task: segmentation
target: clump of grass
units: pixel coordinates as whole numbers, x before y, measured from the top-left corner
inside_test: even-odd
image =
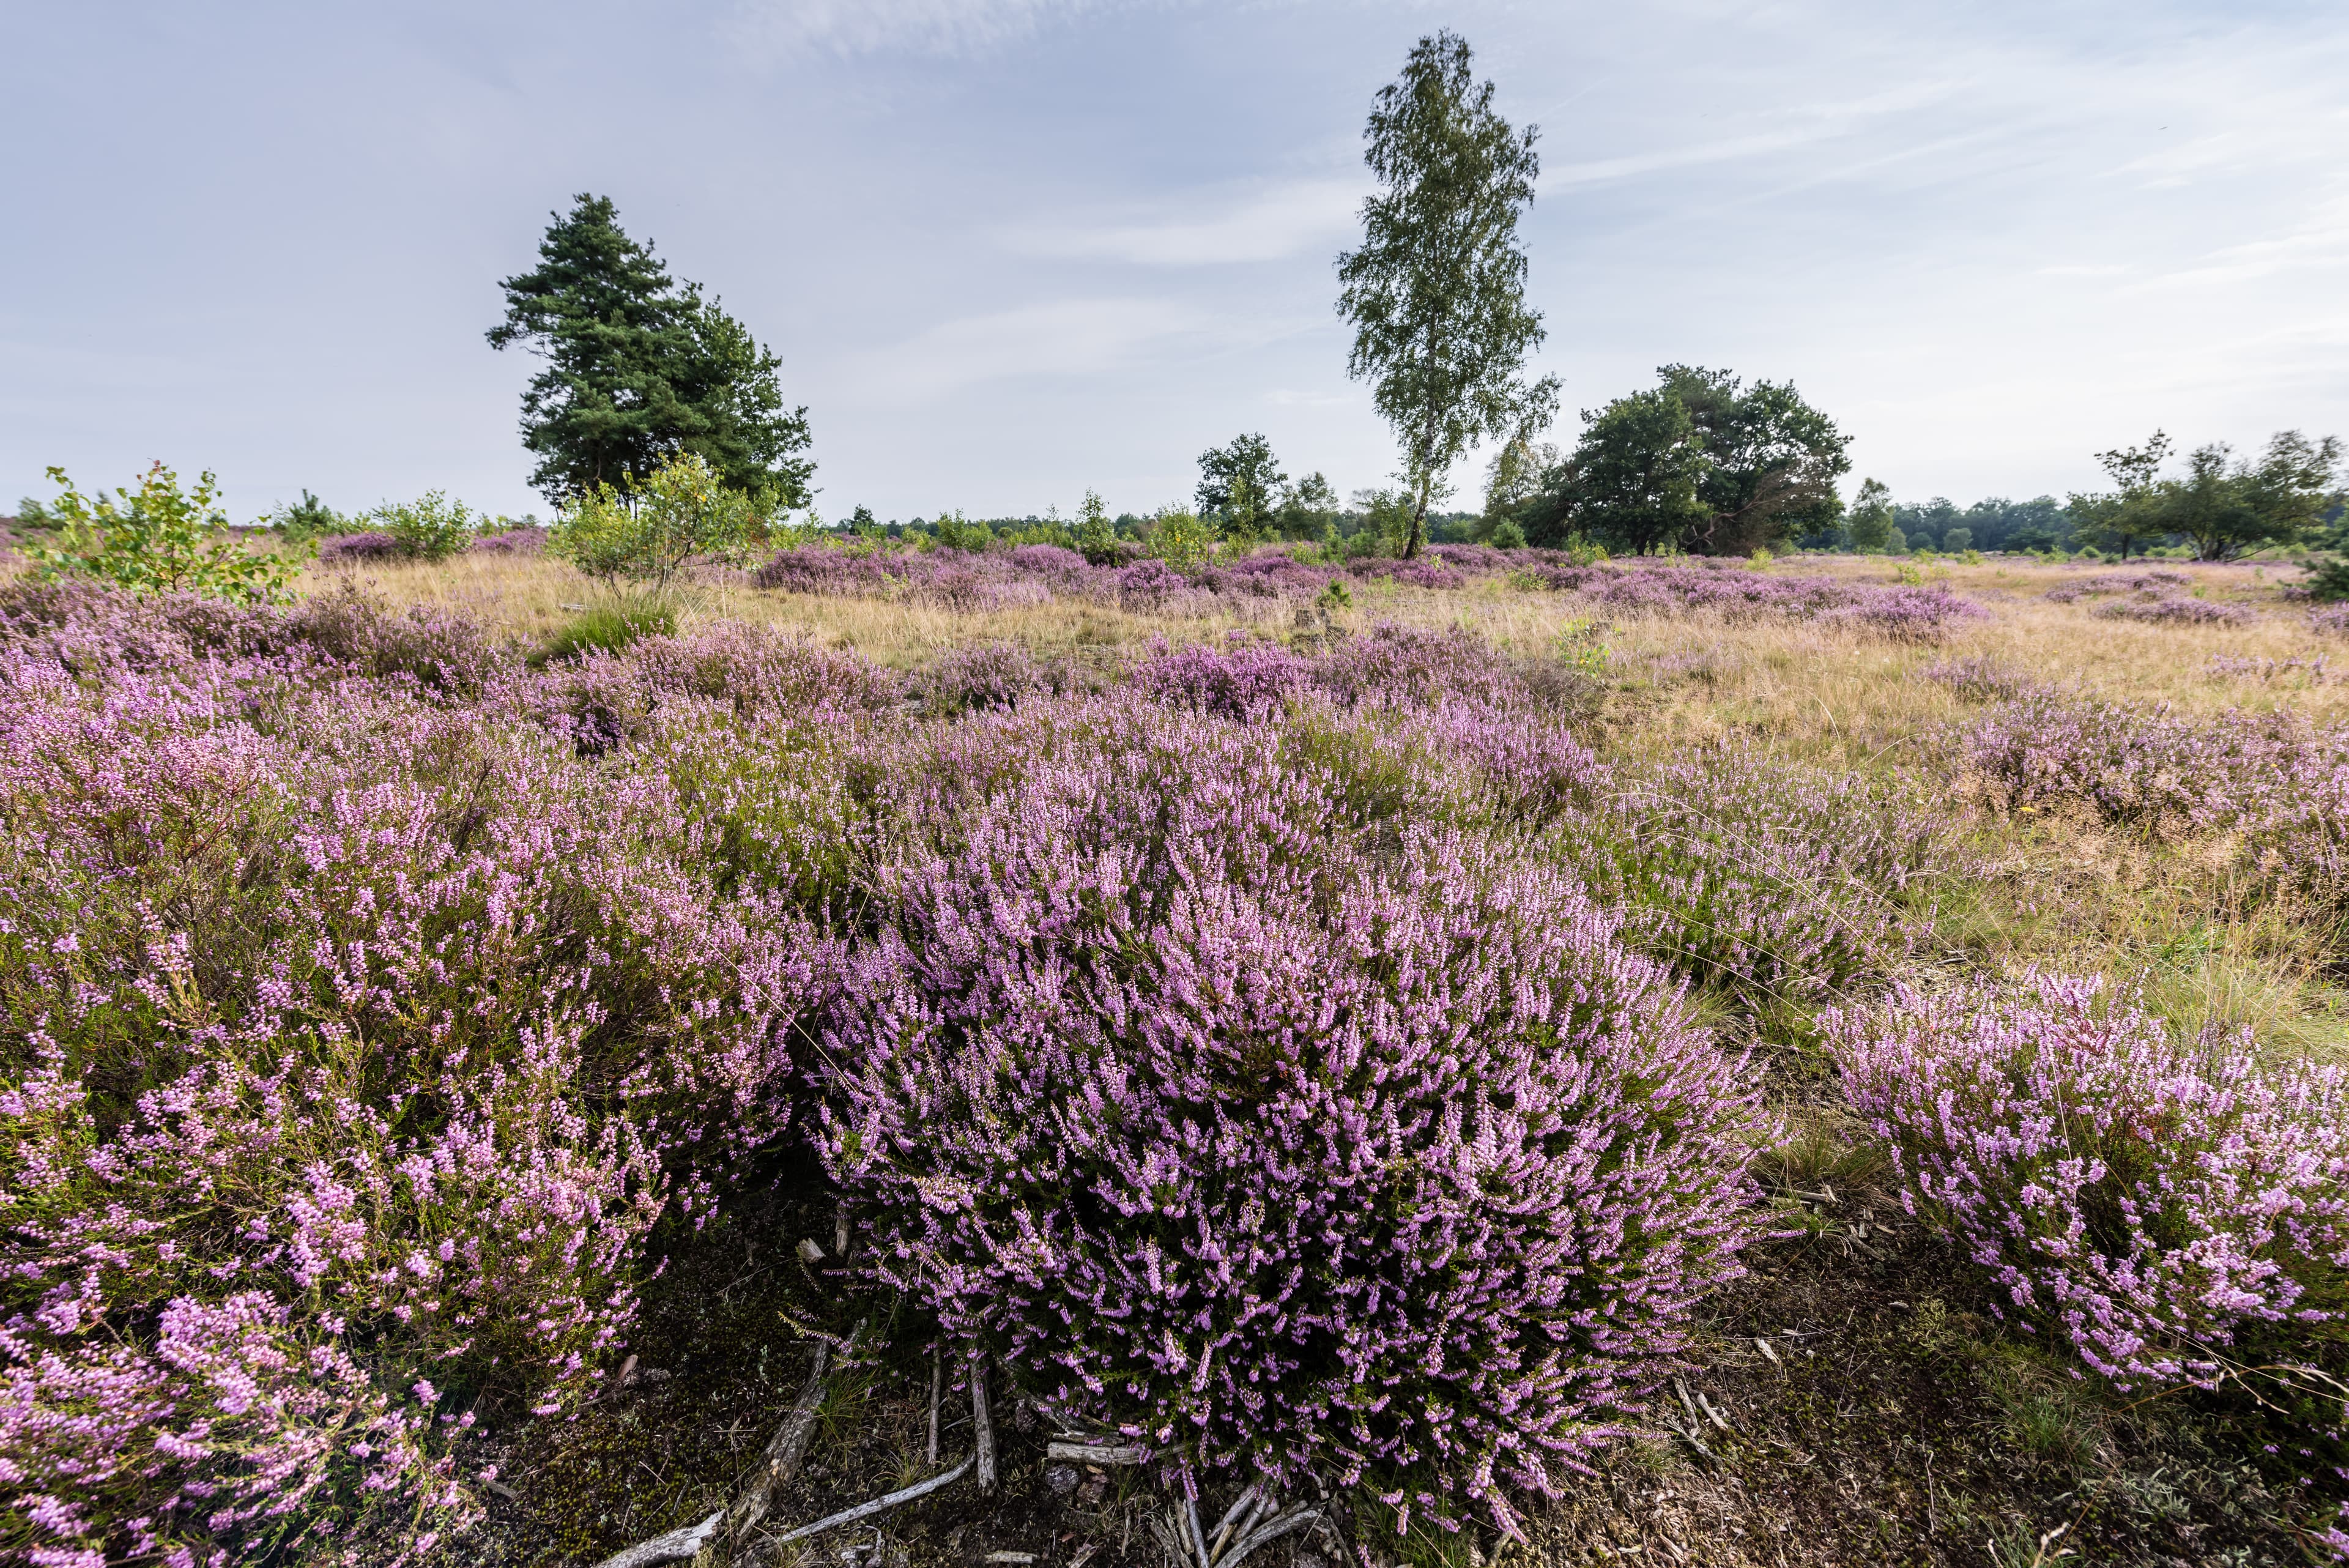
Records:
[[[589,605],[549,637],[529,661],[534,669],[594,652],[617,652],[646,637],[674,635],[678,620],[673,605],[658,600],[616,600]]]

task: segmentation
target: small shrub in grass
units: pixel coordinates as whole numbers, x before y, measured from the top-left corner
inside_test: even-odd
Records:
[[[1013,706],[1047,685],[1047,676],[1022,645],[997,642],[954,649],[940,657],[927,674],[926,684],[932,706],[947,713]],[[1051,546],[1025,546],[1032,550]]]
[[[158,461],[140,475],[135,491],[125,488],[85,497],[59,467],[47,471],[61,493],[44,512],[58,530],[53,544],[26,544],[26,552],[45,575],[98,580],[140,595],[190,594],[257,604],[284,599],[298,569],[298,561],[248,551],[240,540],[223,532],[227,519],[218,505],[218,485],[212,472],[203,473],[192,490],[182,491],[176,472]]]
[[[1440,829],[1359,836],[1320,767],[1286,763],[1278,736],[1200,717],[1137,718],[1150,746],[1068,757],[983,802],[956,851],[894,876],[888,929],[855,965],[830,1043],[837,1069],[821,1141],[831,1169],[855,1201],[881,1275],[927,1298],[950,1334],[978,1341],[1050,1406],[1115,1423],[1195,1482],[1229,1469],[1292,1484],[1309,1469],[1373,1486],[1402,1515],[1456,1526],[1471,1508],[1511,1527],[1510,1490],[1545,1490],[1617,1431],[1671,1364],[1693,1302],[1738,1273],[1751,1220],[1744,1173],[1757,1108],[1734,1061],[1692,1026],[1671,983],[1615,941],[1612,921],[1565,879]]]
[[[1132,672],[1133,684],[1143,694],[1161,701],[1178,702],[1226,718],[1261,717],[1278,711],[1290,696],[1307,687],[1313,670],[1307,659],[1277,644],[1236,631],[1221,645],[1200,641],[1170,648],[1162,639]]]
[[[398,537],[378,529],[357,533],[327,536],[318,543],[318,559],[323,566],[336,566],[398,559],[407,554]]]
[[[550,636],[533,659],[539,665],[579,658],[592,652],[611,653],[620,651],[646,637],[673,635],[678,625],[674,608],[657,601],[616,600],[589,606]]]
[[[1940,684],[1967,701],[1981,702],[2011,701],[2024,694],[2033,686],[2030,679],[2022,672],[1987,656],[1973,656],[1961,659],[1939,660],[1919,670],[1920,678]]]
[[[665,594],[672,579],[698,556],[737,566],[772,537],[769,520],[750,496],[727,487],[698,454],[686,453],[670,457],[644,479],[619,492],[604,483],[567,503],[548,535],[545,548],[607,584],[636,582],[656,597]]]
[[[2120,1387],[2190,1383],[2211,1388],[2273,1348],[2312,1354],[2349,1303],[2349,1087],[2338,1068],[2261,1064],[2248,1039],[2180,1041],[2127,998],[2107,995],[2097,981],[2039,974],[2013,987],[1924,994],[1903,987],[1882,1011],[1834,1011],[1823,1022],[1854,1105],[1890,1150],[1911,1211],[1949,1231],[1999,1286],[2000,1311],[2052,1337]]]
[[[1626,938],[1682,973],[1785,1004],[1810,1006],[1858,977],[1884,974],[1909,955],[1931,929],[1930,912],[1920,895],[1938,871],[1945,840],[1908,794],[1908,782],[1805,768],[1775,760],[1748,746],[1722,746],[1624,773],[1602,811],[1562,824],[1546,840],[1599,897],[1621,912]]]
[[[437,562],[465,548],[492,520],[439,491],[431,491],[413,502],[383,504],[359,519],[374,525],[370,531],[388,537],[393,543],[393,553],[403,557]]]
[[[326,1548],[375,1498],[416,1512],[419,1551],[469,1510],[449,1446],[475,1407],[574,1408],[632,1316],[649,1231],[665,1214],[706,1215],[713,1187],[789,1125],[792,1033],[818,990],[825,944],[780,907],[717,898],[693,869],[698,831],[659,774],[615,775],[492,712],[450,711],[394,685],[337,676],[281,690],[256,728],[223,667],[12,685],[0,703],[0,999],[10,1025],[0,1044],[0,1457],[10,1469],[0,1538],[62,1561]]]
[[[2333,604],[2309,613],[2308,625],[2312,630],[2321,635],[2336,636],[2349,636],[2349,604]]]
[[[2123,600],[2113,600],[2098,606],[2092,613],[2106,618],[2124,618],[2156,624],[2206,626],[2239,626],[2250,624],[2257,618],[2248,607],[2179,596],[2147,595]]]

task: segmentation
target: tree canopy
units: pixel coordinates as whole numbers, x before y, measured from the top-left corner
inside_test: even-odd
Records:
[[[2334,486],[2344,451],[2337,437],[2312,440],[2297,431],[2277,431],[2259,459],[2238,459],[2226,442],[2209,443],[2188,453],[2184,473],[2166,478],[2159,472],[2174,448],[2170,438],[2158,430],[2143,445],[2097,454],[2115,488],[2106,493],[2072,497],[2072,510],[2089,541],[2123,556],[2164,538],[2183,538],[2200,560],[2226,560],[2264,546],[2296,543],[2314,528],[2338,496]]]
[[[1686,406],[1703,460],[1696,488],[1702,514],[1683,537],[1682,547],[1699,554],[1744,555],[1808,531],[1841,514],[1837,482],[1849,470],[1846,439],[1826,414],[1804,400],[1792,384],[1758,381],[1749,389],[1731,372],[1675,364],[1660,368],[1660,379]]]
[[[1585,429],[1572,453],[1552,461],[1531,484],[1495,463],[1493,496],[1537,545],[1557,545],[1579,533],[1619,551],[1644,553],[1669,547],[1703,554],[1746,554],[1826,526],[1842,514],[1836,481],[1849,469],[1846,439],[1825,414],[1804,400],[1791,383],[1754,382],[1750,389],[1732,372],[1671,364],[1659,369],[1660,385],[1584,412]]]
[[[1365,161],[1381,186],[1362,205],[1363,244],[1339,256],[1340,311],[1357,329],[1348,373],[1371,382],[1375,407],[1397,431],[1413,511],[1402,553],[1414,556],[1423,542],[1426,514],[1447,470],[1474,442],[1546,424],[1557,396],[1554,378],[1526,385],[1521,375],[1525,356],[1545,337],[1539,316],[1523,298],[1527,261],[1517,236],[1518,218],[1535,196],[1537,128],[1517,132],[1493,109],[1494,86],[1475,80],[1469,44],[1447,30],[1419,39],[1398,79],[1380,90],[1366,128]]]
[[[524,343],[546,361],[523,395],[522,426],[525,446],[541,459],[531,482],[557,504],[605,484],[622,486],[647,479],[668,458],[689,453],[701,459],[720,482],[765,510],[805,505],[814,465],[802,455],[810,441],[805,408],[786,409],[780,390],[777,358],[693,283],[678,284],[649,248],[625,234],[610,199],[582,193],[568,215],[554,214],[534,270],[504,280],[506,318],[486,335],[493,348]]]
[[[1279,493],[1288,482],[1266,438],[1262,433],[1243,433],[1224,447],[1209,449],[1197,460],[1201,476],[1195,495],[1199,515],[1214,519],[1226,537],[1240,542],[1253,540],[1268,526],[1279,504]]]

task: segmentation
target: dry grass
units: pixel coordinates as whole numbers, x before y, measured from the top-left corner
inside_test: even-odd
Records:
[[[1983,1316],[1956,1261],[1901,1214],[1826,1083],[1782,1085],[1788,1139],[1761,1167],[1789,1222],[1749,1281],[1717,1300],[1687,1378],[1737,1429],[1690,1422],[1705,1449],[1660,1428],[1619,1448],[1603,1469],[1537,1517],[1510,1562],[1771,1564],[2021,1563],[2075,1545],[2083,1562],[2265,1563],[2301,1560],[2224,1429],[2177,1402],[2135,1411],[2104,1399]],[[1942,659],[1988,659],[2023,678],[2132,704],[2167,703],[2186,711],[2292,706],[2321,721],[2349,722],[2349,686],[2287,664],[2333,652],[2277,590],[2289,573],[2186,567],[2205,597],[2252,605],[2259,618],[2240,628],[2173,627],[2108,619],[2044,596],[2084,569],[2006,564],[1924,569],[1993,612],[1938,648],[1909,647],[1837,628],[1703,617],[1609,618],[1573,597],[1485,582],[1453,593],[1359,585],[1339,624],[1466,625],[1527,658],[1608,647],[1605,744],[1635,756],[1737,732],[1800,760],[1907,772],[1921,796],[1945,798],[1968,870],[1946,889],[1930,970],[2011,971],[2030,965],[2099,971],[2136,982],[2179,1029],[2250,1027],[2269,1050],[2349,1056],[2349,996],[2336,984],[2341,948],[2333,930],[2236,879],[2223,842],[2166,839],[2058,813],[2011,817],[1951,768],[1941,737],[1982,707],[1920,671]],[[514,1459],[543,1479],[475,1550],[482,1562],[574,1563],[707,1508],[790,1377],[768,1366],[764,1330],[683,1284],[656,1294],[646,1340],[712,1373],[642,1406],[599,1413],[578,1434],[520,1438]],[[767,594],[737,580],[698,587],[688,613],[790,626],[893,667],[912,668],[955,645],[1000,639],[1100,653],[1245,628],[1278,637],[1295,624],[1288,606],[1208,618],[1146,617],[1071,601],[968,615],[919,603]],[[1030,1438],[1015,1438],[1007,1496],[913,1510],[891,1525],[872,1563],[975,1563],[999,1546],[1034,1552],[1040,1568],[1064,1568],[1082,1552],[1098,1568],[1163,1568],[1137,1521],[1156,1501],[1141,1482],[1086,1510],[1053,1500]],[[554,562],[465,557],[441,566],[364,568],[357,575],[394,602],[445,604],[543,641],[596,591]],[[866,1431],[820,1462],[794,1511],[808,1514],[902,1480],[904,1428],[919,1397],[919,1366],[877,1383]],[[1487,1559],[1464,1537],[1372,1535],[1366,1567],[1479,1568]],[[1894,565],[1847,560],[1778,566],[1890,582]],[[2264,677],[2213,674],[2213,659],[2271,662]],[[739,1270],[733,1251],[721,1267],[681,1257],[678,1281]],[[838,1303],[802,1294],[795,1310],[818,1315]]]

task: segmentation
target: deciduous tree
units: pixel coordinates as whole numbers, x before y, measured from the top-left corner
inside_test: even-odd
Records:
[[[1243,544],[1252,541],[1268,527],[1278,505],[1279,493],[1288,480],[1262,433],[1244,433],[1224,447],[1208,449],[1198,460],[1201,476],[1195,495],[1199,515],[1215,520],[1226,538]]]
[[[1747,555],[1830,523],[1842,511],[1837,483],[1849,469],[1846,439],[1826,415],[1803,400],[1792,383],[1755,382],[1749,390],[1732,372],[1675,364],[1660,369],[1661,379],[1686,406],[1705,461],[1696,491],[1704,513],[1682,538],[1682,547],[1700,554]]]
[[[1493,109],[1494,85],[1475,81],[1467,42],[1446,30],[1420,39],[1398,80],[1381,89],[1366,129],[1365,160],[1381,187],[1363,205],[1364,243],[1339,258],[1340,310],[1357,328],[1348,372],[1372,383],[1375,406],[1397,431],[1413,511],[1403,555],[1415,556],[1423,541],[1426,511],[1447,470],[1473,442],[1546,422],[1557,389],[1552,377],[1527,385],[1521,374],[1526,355],[1545,337],[1539,314],[1524,301],[1526,258],[1516,232],[1522,211],[1532,202],[1538,166],[1536,127],[1517,132]]]

